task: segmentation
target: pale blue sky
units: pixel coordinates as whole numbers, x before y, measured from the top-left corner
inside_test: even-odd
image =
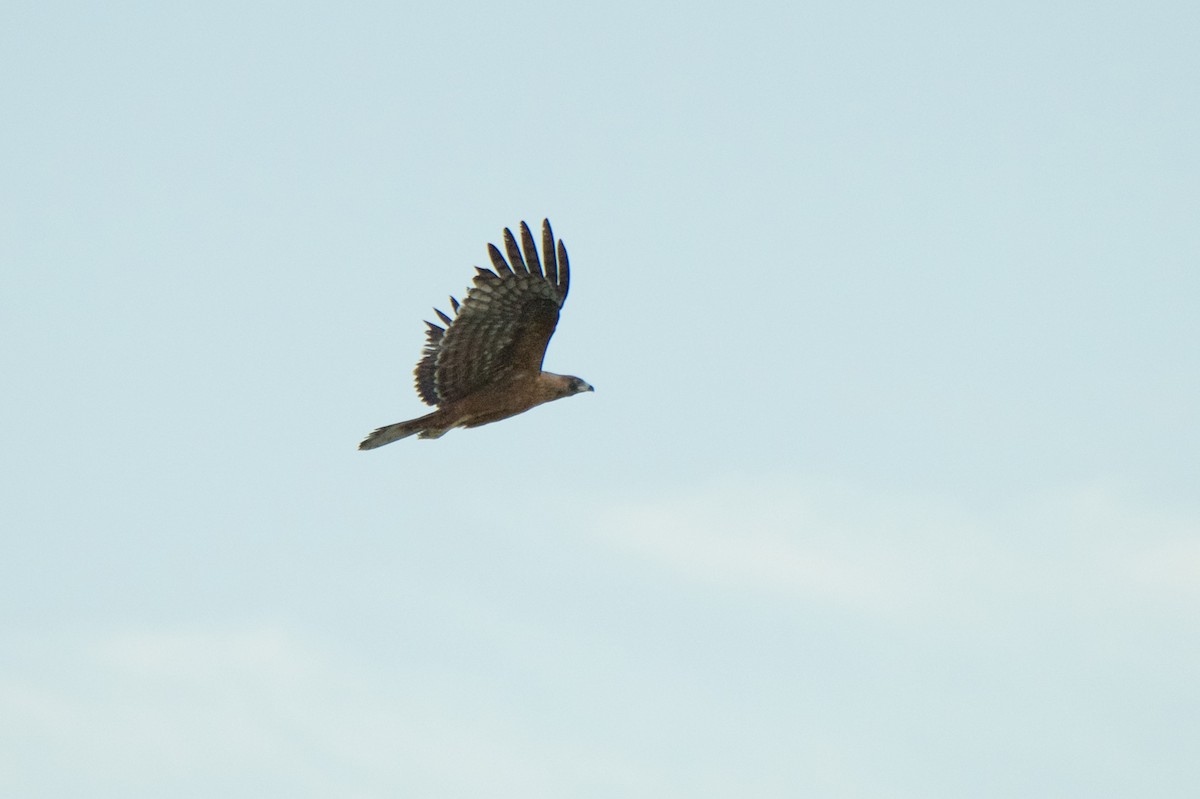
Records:
[[[19,797],[913,797],[1190,797],[1200,782],[1200,320],[1200,13],[1192,2],[634,5],[13,3],[0,8],[0,334],[3,557],[0,563],[0,795]],[[548,216],[570,249],[574,284],[545,366],[586,378],[598,390],[495,425],[361,454],[354,446],[370,429],[424,412],[411,386],[425,318],[464,288],[503,228]]]

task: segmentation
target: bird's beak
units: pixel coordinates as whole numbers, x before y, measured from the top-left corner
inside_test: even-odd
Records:
[[[584,384],[586,385],[586,389],[585,390],[589,392],[594,392],[595,390],[593,386],[589,384]]]

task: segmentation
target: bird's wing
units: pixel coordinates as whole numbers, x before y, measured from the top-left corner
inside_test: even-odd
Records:
[[[453,318],[439,310],[435,311],[446,327],[429,322],[423,355],[415,370],[417,390],[423,401],[432,405],[457,400],[499,379],[521,372],[538,372],[569,288],[569,261],[562,241],[555,242],[549,221],[543,221],[543,258],[541,262],[530,228],[522,221],[520,248],[509,229],[504,229],[504,244],[508,260],[495,245],[487,245],[494,270],[478,268],[473,283],[461,305],[452,297]]]

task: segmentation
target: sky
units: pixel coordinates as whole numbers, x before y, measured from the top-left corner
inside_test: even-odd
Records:
[[[1146,2],[736,4],[6,3],[0,11],[0,367],[0,795],[41,797],[849,797],[853,799],[1190,797],[1200,782],[1200,207],[1200,12],[1194,3]],[[426,318],[464,290],[504,228],[549,217],[571,253],[572,289],[544,365],[597,388],[492,426],[357,452],[369,430],[425,412],[411,385]]]

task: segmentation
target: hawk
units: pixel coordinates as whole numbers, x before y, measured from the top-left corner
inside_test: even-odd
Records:
[[[425,403],[438,409],[418,418],[376,429],[359,444],[359,450],[370,450],[415,434],[420,438],[437,438],[456,427],[476,427],[520,414],[538,405],[595,389],[581,378],[541,371],[543,359],[569,289],[569,266],[567,252],[561,239],[556,244],[549,220],[544,220],[542,228],[542,262],[528,225],[520,222],[521,248],[508,228],[504,230],[503,241],[508,260],[494,244],[487,245],[493,270],[477,267],[473,283],[461,304],[451,295],[453,318],[435,307],[435,312],[446,327],[427,321],[426,344],[414,373],[417,392]]]

